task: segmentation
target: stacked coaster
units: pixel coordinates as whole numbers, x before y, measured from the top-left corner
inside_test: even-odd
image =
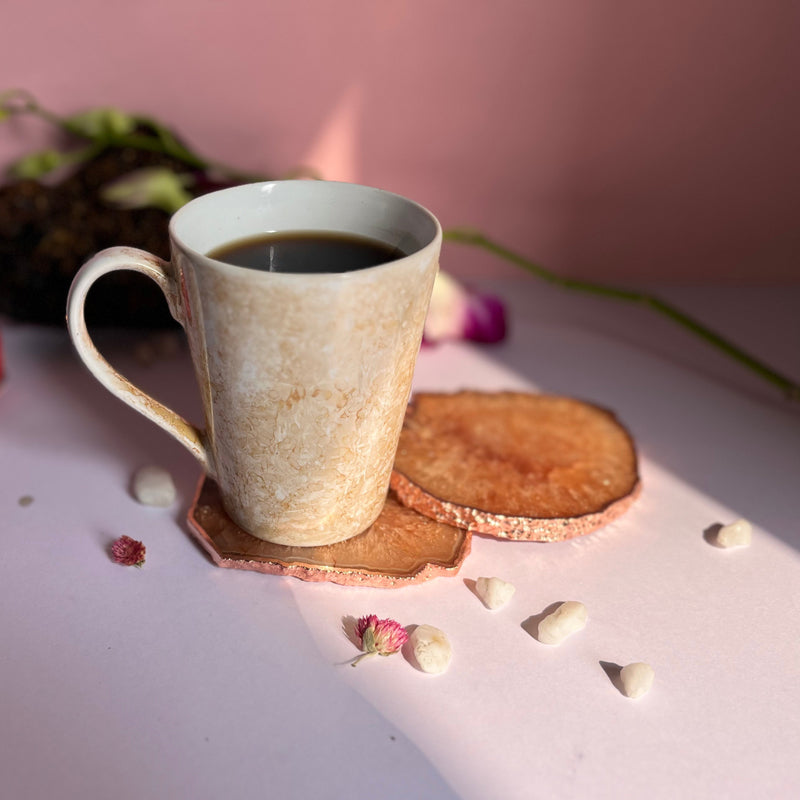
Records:
[[[386,505],[380,517],[367,531],[343,543],[321,547],[304,548],[275,545],[252,537],[233,523],[224,511],[214,481],[204,477],[188,517],[192,529],[218,565],[352,585],[395,587],[457,572],[469,552],[472,532],[514,540],[555,541],[585,534],[621,516],[641,491],[633,439],[612,413],[591,404],[564,397],[518,392],[492,393],[465,391],[453,394],[417,394],[410,403],[402,430]]]
[[[455,394],[420,394],[410,403],[397,452],[391,484],[402,503],[434,519],[478,533],[515,540],[556,541],[587,533],[620,516],[634,500],[640,488],[635,447],[629,434],[610,411],[573,399],[539,394],[462,392]]]

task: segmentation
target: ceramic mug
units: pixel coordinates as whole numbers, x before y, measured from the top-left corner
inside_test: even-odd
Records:
[[[322,545],[344,540],[368,529],[383,508],[441,247],[441,227],[431,212],[396,194],[352,184],[318,181],[280,181],[239,186],[198,197],[179,210],[170,221],[171,259],[169,263],[143,251],[122,246],[104,250],[87,262],[75,277],[68,301],[68,323],[72,340],[85,365],[107,389],[174,436],[193,453],[218,484],[227,513],[242,528],[260,539],[291,546]],[[199,429],[127,381],[105,361],[92,343],[84,319],[84,301],[93,281],[114,270],[135,270],[152,278],[165,294],[171,313],[185,330],[205,411],[205,430]],[[317,264],[312,275],[272,272],[230,265],[206,255],[223,246],[271,232],[331,231],[374,239],[407,254],[387,263],[352,271],[325,273],[325,264]]]

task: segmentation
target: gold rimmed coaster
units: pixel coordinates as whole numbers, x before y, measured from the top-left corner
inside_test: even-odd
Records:
[[[636,449],[632,436],[612,412],[593,404],[567,397],[534,393],[462,391],[454,393],[418,393],[409,404],[399,442],[390,484],[400,502],[438,521],[466,528],[474,533],[512,540],[554,542],[589,533],[621,516],[638,497],[641,489]]]
[[[400,504],[391,492],[382,512],[373,525],[360,535],[336,544],[314,547],[292,547],[270,543],[251,536],[234,523],[224,510],[217,484],[205,475],[199,483],[195,499],[187,514],[191,531],[219,567],[243,569],[278,575],[288,575],[308,581],[326,581],[349,586],[392,588],[423,582],[439,576],[456,574],[470,551],[471,535],[465,530],[432,520]]]

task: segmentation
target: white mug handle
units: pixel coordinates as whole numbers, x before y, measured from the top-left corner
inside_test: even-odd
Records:
[[[90,338],[85,322],[84,309],[86,297],[93,283],[103,275],[118,270],[129,270],[142,273],[156,282],[166,297],[171,314],[180,324],[184,324],[179,290],[170,272],[168,263],[142,250],[129,247],[113,247],[100,252],[83,265],[74,278],[67,301],[67,323],[72,341],[81,359],[97,380],[112,393],[173,436],[197,458],[206,472],[212,472],[206,434],[179,415],[133,385],[110,365],[99,352]]]

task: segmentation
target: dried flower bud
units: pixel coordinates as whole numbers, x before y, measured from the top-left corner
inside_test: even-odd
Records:
[[[356,631],[357,643],[363,654],[350,663],[354,666],[365,657],[376,654],[384,656],[391,655],[399,651],[408,639],[408,635],[404,628],[396,621],[389,619],[378,619],[376,615],[369,615],[360,618],[356,625]]]
[[[112,560],[116,563],[127,566],[132,566],[141,567],[145,562],[146,549],[142,542],[133,539],[127,535],[123,535],[112,544],[111,551]]]

